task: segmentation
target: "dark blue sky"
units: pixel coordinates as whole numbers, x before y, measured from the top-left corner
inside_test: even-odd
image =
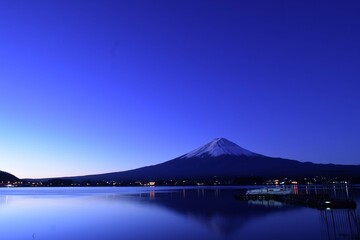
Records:
[[[1,0],[0,5],[0,157],[1,169],[22,177],[39,177],[87,174],[124,170],[159,163],[181,155],[217,137],[224,137],[251,151],[271,156],[324,163],[360,164],[360,1],[354,1],[167,1],[110,1],[96,0],[57,1],[37,0],[33,1]]]

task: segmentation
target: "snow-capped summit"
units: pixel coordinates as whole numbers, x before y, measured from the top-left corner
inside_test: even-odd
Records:
[[[233,155],[240,156],[238,155],[252,156],[259,156],[259,154],[254,153],[245,149],[230,141],[224,138],[217,138],[212,141],[206,144],[201,147],[194,150],[182,156],[181,158],[201,157],[205,157],[210,156],[215,157],[223,155]]]

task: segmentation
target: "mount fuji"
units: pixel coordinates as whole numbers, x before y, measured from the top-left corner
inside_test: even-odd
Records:
[[[227,179],[257,177],[303,177],[326,176],[360,176],[360,165],[317,164],[309,162],[303,162],[287,159],[270,157],[249,151],[224,138],[216,138],[210,142],[192,151],[177,158],[155,165],[140,168],[126,171],[66,178],[76,181],[150,181],[180,179],[213,179],[215,175],[218,179]]]

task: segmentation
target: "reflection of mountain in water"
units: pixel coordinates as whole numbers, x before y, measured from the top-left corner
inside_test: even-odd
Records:
[[[201,188],[197,189],[187,189],[177,190],[170,192],[164,192],[150,191],[142,194],[140,198],[135,198],[143,203],[155,205],[166,208],[179,214],[188,216],[199,221],[208,227],[222,235],[228,236],[238,230],[248,222],[266,217],[270,215],[286,211],[294,211],[299,210],[299,207],[291,206],[272,200],[238,201],[233,197],[241,190],[210,188]],[[360,224],[359,215],[356,210],[340,209],[330,210],[319,211],[319,220],[321,228],[322,239],[326,240],[345,239],[349,240],[360,239]],[[349,188],[332,188],[326,187],[307,187],[303,189],[299,189],[299,192],[308,193],[318,192],[320,194],[326,193],[338,197],[349,197]],[[360,206],[360,191],[354,190],[350,197],[355,199]]]
[[[195,219],[201,222],[210,228],[223,235],[229,235],[233,232],[239,229],[240,226],[251,220],[281,211],[289,211],[299,209],[295,207],[283,205],[281,208],[277,207],[273,208],[270,204],[249,204],[249,203],[236,200],[233,196],[239,192],[235,190],[215,189],[183,189],[178,191],[168,192],[163,192],[159,193],[155,191],[151,191],[142,195],[141,198],[136,198],[144,203],[152,204],[169,209],[178,213]]]

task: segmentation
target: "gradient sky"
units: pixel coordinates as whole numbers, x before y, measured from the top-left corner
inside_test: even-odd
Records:
[[[59,1],[37,0],[0,0],[0,169],[12,173],[21,178],[67,176],[118,171],[159,163],[179,156],[217,137],[224,137],[249,150],[266,155],[322,163],[360,164],[360,1],[264,1],[142,0],[121,1],[95,0],[63,0]]]

